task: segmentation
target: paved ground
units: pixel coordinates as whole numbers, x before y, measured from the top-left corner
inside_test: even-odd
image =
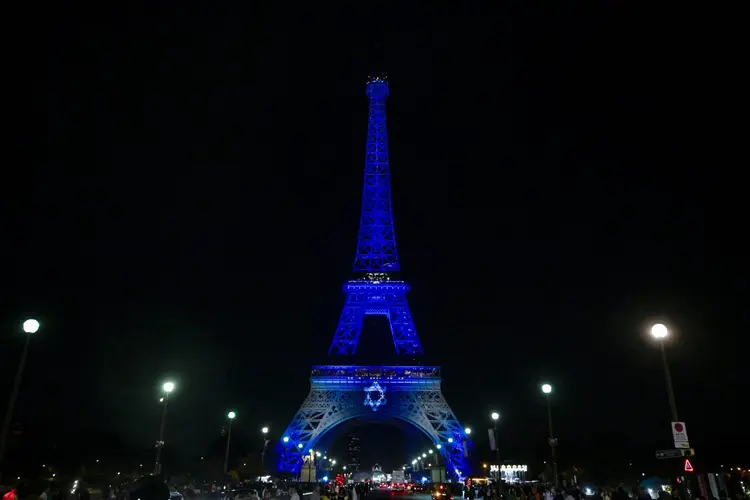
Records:
[[[430,500],[432,496],[428,493],[417,493],[395,492],[379,490],[373,490],[368,495],[368,500],[383,500],[397,498],[400,500]]]

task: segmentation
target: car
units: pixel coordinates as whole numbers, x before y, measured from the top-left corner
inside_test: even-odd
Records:
[[[402,492],[406,489],[404,484],[402,483],[393,483],[391,486],[391,491],[398,492]]]
[[[432,500],[453,500],[453,495],[450,489],[443,484],[437,484],[432,488],[431,496]]]

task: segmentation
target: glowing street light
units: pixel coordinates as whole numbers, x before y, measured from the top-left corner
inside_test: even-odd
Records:
[[[471,429],[467,427],[466,429],[465,427],[465,433],[468,435],[470,435],[472,431],[471,430]]]
[[[452,437],[449,437],[448,439],[448,443],[453,443],[454,441]]]
[[[228,462],[230,446],[231,438],[231,434],[232,424],[237,415],[235,411],[230,411],[227,413],[228,425],[227,440],[225,452],[224,471],[225,475],[228,471]]]
[[[668,331],[667,327],[663,324],[654,324],[651,328],[650,332],[653,337],[657,339],[665,339],[668,335]]]
[[[651,327],[650,332],[653,337],[658,340],[662,355],[662,360],[669,400],[669,403],[673,422],[679,422],[678,417],[675,399],[670,372],[665,349],[664,340],[669,336],[669,331],[665,325],[658,322]]]
[[[162,384],[162,390],[165,394],[164,397],[160,398],[159,402],[163,404],[163,410],[159,436],[159,438],[156,444],[156,457],[154,469],[154,475],[160,475],[162,466],[161,461],[161,455],[164,444],[164,436],[166,421],[169,398],[169,396],[175,389],[175,383],[171,381],[167,381]]]
[[[548,415],[548,424],[549,436],[548,441],[550,445],[553,465],[554,482],[556,487],[558,486],[558,475],[556,458],[555,449],[557,441],[553,434],[552,416],[551,409],[550,395],[552,392],[552,385],[545,383],[541,385],[541,390],[546,396]]]
[[[8,436],[16,402],[19,393],[22,377],[28,354],[31,338],[39,329],[40,325],[38,321],[30,318],[25,320],[22,325],[23,332],[27,334],[19,363],[15,377],[11,394],[0,435],[0,463],[2,463],[7,443]]]
[[[492,412],[490,416],[493,422],[493,432],[494,446],[496,454],[496,462],[499,466],[500,462],[499,439],[497,426],[500,415],[498,412]],[[500,472],[498,469],[497,474],[497,478],[499,482],[500,479]]]
[[[284,436],[282,440],[283,440],[284,443],[288,443],[289,442],[289,438],[288,436]]]
[[[39,330],[40,324],[37,320],[33,319],[28,319],[23,322],[22,328],[24,332],[28,334],[34,334]]]
[[[263,434],[267,434],[269,432],[269,428],[267,427],[263,427],[261,430],[261,431]]]
[[[436,447],[438,450],[442,448],[442,445],[441,444],[437,444]]]
[[[426,453],[422,453],[422,457],[425,458],[427,457]]]

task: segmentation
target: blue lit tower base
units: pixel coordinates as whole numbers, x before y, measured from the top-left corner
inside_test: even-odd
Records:
[[[290,424],[277,448],[280,456],[279,470],[298,474],[303,464],[303,456],[310,456],[310,451],[329,430],[350,419],[367,416],[384,420],[397,419],[410,423],[425,434],[441,454],[447,473],[460,480],[469,473],[466,458],[469,442],[460,424],[441,393],[440,367],[408,366],[353,366],[349,361],[337,365],[313,367],[311,375],[311,391]],[[394,280],[392,274],[400,271],[392,212],[385,103],[389,87],[384,76],[374,76],[368,80],[369,113],[362,209],[356,254],[353,270],[362,277],[348,282],[344,288],[346,295],[345,304],[328,354],[344,359],[355,354],[365,315],[385,315],[389,321],[395,350],[411,366],[423,353],[406,298],[409,287],[405,282]]]
[[[320,438],[339,424],[355,418],[376,416],[381,420],[397,419],[410,423],[425,434],[436,448],[439,443],[447,473],[456,478],[463,478],[468,473],[464,452],[466,436],[462,427],[441,393],[440,367],[414,366],[332,366],[314,366],[311,373],[311,391],[290,424],[280,444],[281,460],[279,466],[281,470],[297,473],[302,465],[302,454],[309,454],[309,449],[315,449]]]

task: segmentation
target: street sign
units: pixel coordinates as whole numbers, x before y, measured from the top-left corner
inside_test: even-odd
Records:
[[[685,472],[694,472],[694,469],[689,459],[685,459],[685,461],[684,468]]]
[[[684,422],[671,422],[671,426],[673,437],[674,444],[675,448],[690,448],[689,441],[686,431],[686,427]]]
[[[686,449],[681,449],[660,450],[655,452],[656,459],[684,458],[683,457],[695,456],[694,449],[690,448]]]

